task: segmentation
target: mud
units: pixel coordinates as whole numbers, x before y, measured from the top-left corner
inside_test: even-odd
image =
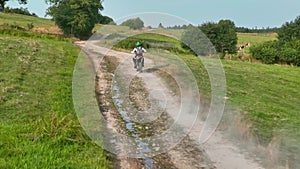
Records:
[[[179,144],[173,149],[169,152],[160,154],[152,157],[153,163],[153,167],[145,167],[145,164],[142,159],[118,159],[116,155],[115,157],[116,158],[114,167],[117,168],[169,168],[197,168],[210,169],[215,168],[210,160],[206,156],[204,150],[202,150],[194,143],[187,137]],[[97,93],[99,97],[99,101],[100,109],[102,113],[105,117],[108,122],[108,126],[106,127],[112,128],[119,133],[128,134],[128,131],[126,131],[126,124],[114,106],[112,98],[111,88],[112,84],[112,73],[107,70],[108,65],[104,58],[103,64],[100,67],[99,73],[97,77]],[[147,101],[149,94],[145,89],[141,78],[137,78],[132,81],[130,98],[135,106],[138,107],[138,110],[145,110],[149,109],[149,101]],[[158,134],[163,131],[167,129],[169,116],[165,113],[154,122],[143,124],[137,124],[135,127],[139,129],[142,137],[146,137]]]

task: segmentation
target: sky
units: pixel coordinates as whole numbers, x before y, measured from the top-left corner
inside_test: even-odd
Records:
[[[237,26],[253,28],[279,27],[286,22],[294,20],[298,16],[300,16],[300,0],[222,0],[146,0],[104,0],[103,3],[104,9],[101,13],[114,19],[118,24],[129,16],[132,18],[141,16],[140,18],[144,21],[146,26],[158,26],[159,22],[166,26],[170,26],[189,23],[195,25],[200,25],[205,22],[217,22],[222,19],[231,19],[235,24]],[[45,13],[48,6],[43,0],[28,0],[28,5],[20,5],[23,7],[27,7],[30,12],[34,12],[41,17],[45,17]],[[20,7],[16,0],[11,0],[6,4],[11,7]]]

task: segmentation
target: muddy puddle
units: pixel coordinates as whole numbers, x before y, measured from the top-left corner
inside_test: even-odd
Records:
[[[143,141],[144,140],[140,137],[141,133],[135,129],[135,125],[136,125],[131,119],[127,112],[126,111],[122,106],[123,100],[121,100],[120,95],[120,93],[117,81],[116,82],[114,79],[112,88],[113,92],[112,97],[116,106],[118,107],[116,107],[122,118],[122,119],[125,123],[126,129],[132,137],[133,137],[137,147],[137,157],[141,158],[143,162],[146,169],[153,169],[154,167],[154,162],[152,158],[153,157],[149,157],[145,154],[148,154],[152,152],[152,151],[148,143]]]

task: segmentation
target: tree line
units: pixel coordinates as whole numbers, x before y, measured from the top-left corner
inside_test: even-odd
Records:
[[[276,27],[272,28],[269,27],[265,28],[254,28],[240,27],[236,27],[236,31],[240,33],[273,33],[278,31],[280,29]]]
[[[280,29],[276,27],[272,28],[269,27],[265,28],[254,28],[240,27],[236,26],[235,28],[236,32],[243,33],[271,33],[276,32]],[[184,25],[177,25],[165,27],[168,29],[186,29],[191,25],[187,25],[183,24]]]

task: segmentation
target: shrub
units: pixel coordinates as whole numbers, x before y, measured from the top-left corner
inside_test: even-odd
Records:
[[[131,29],[137,30],[138,29],[142,29],[144,27],[144,23],[140,18],[136,18],[134,19],[129,19],[125,21],[120,25],[123,26],[127,26]]]
[[[135,47],[135,43],[138,41],[140,41],[142,43],[143,47],[148,48],[149,48],[148,42],[147,44],[145,41],[144,41],[140,39],[134,37],[130,37],[130,38],[125,39],[119,42],[119,43],[115,45],[115,47],[120,48],[126,49],[129,50],[133,49]]]
[[[33,23],[28,23],[27,26],[28,29],[30,30],[34,28],[34,27]]]
[[[264,63],[269,64],[273,64],[278,62],[279,60],[279,58],[278,53],[279,55],[278,49],[278,45],[279,45],[278,41],[269,41],[260,45],[252,46],[250,49],[250,53],[252,54],[253,58],[260,60]]]
[[[294,65],[299,66],[300,66],[300,40],[293,40],[293,41],[282,43],[279,41],[269,41],[259,45],[252,46],[250,49],[250,53],[251,53],[253,58],[260,60],[264,63],[271,64],[277,63]]]
[[[278,41],[274,41],[266,42],[258,46],[250,47],[250,51],[253,57],[257,59],[262,60],[263,63],[281,63],[295,65],[300,66],[300,30],[299,26],[300,24],[300,16],[298,16],[294,21],[290,22],[286,22],[278,31]]]
[[[102,24],[116,25],[116,24],[113,20],[113,19],[107,16],[99,15],[99,23]]]
[[[294,41],[284,44],[285,45],[281,48],[280,55],[280,62],[283,63],[295,65],[300,66],[300,41],[298,40],[299,41]]]

